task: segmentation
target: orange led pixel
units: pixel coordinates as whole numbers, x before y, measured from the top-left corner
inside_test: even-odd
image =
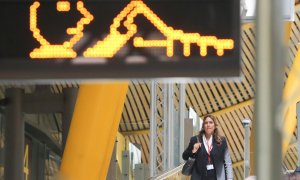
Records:
[[[200,56],[207,56],[207,49],[209,46],[215,49],[218,56],[223,56],[225,48],[226,49],[230,50],[234,48],[234,41],[231,39],[218,39],[214,36],[202,36],[198,33],[185,33],[181,30],[175,30],[171,27],[167,26],[157,15],[140,0],[133,0],[114,18],[113,23],[110,28],[110,34],[105,37],[103,41],[99,41],[92,47],[87,49],[84,53],[84,57],[103,57],[110,58],[114,56],[127,42],[137,31],[137,27],[134,23],[134,19],[137,15],[141,14],[145,16],[166,38],[166,40],[145,40],[141,37],[135,37],[133,43],[134,47],[166,47],[166,55],[171,58],[174,54],[174,41],[179,40],[183,45],[183,55],[187,57],[190,56],[190,48],[191,44],[195,44],[199,46],[200,50]],[[123,34],[117,31],[117,29],[125,18],[124,25],[127,29],[127,33]]]
[[[70,11],[70,2],[66,1],[58,1],[57,4],[57,11],[64,12]]]
[[[61,44],[52,44],[47,41],[41,34],[40,30],[37,25],[37,21],[39,20],[37,16],[37,10],[41,4],[36,1],[30,7],[30,29],[33,33],[33,37],[42,45],[38,48],[35,48],[30,54],[30,58],[74,58],[78,55],[72,48],[83,36],[83,32],[84,26],[90,23],[93,19],[93,15],[90,14],[88,10],[84,7],[84,3],[81,1],[77,1],[77,10],[84,16],[77,22],[76,27],[72,28],[68,28],[66,31],[68,35],[73,35],[69,41],[66,41]],[[61,12],[70,11],[70,3],[67,1],[58,1],[56,5],[58,11]]]
[[[137,10],[132,10],[138,5],[136,5],[138,1],[132,1],[114,18],[113,23],[110,27],[110,33],[103,41],[99,41],[91,48],[89,48],[82,54],[86,57],[106,57],[110,58],[114,56],[121,47],[125,45],[128,40],[137,32],[137,28],[136,25],[132,24],[133,23],[133,19],[137,14]],[[126,34],[122,34],[117,31],[117,29],[120,25],[120,22],[127,17],[127,19],[124,23],[124,25],[127,29],[128,30]],[[130,12],[131,10],[131,14],[127,14]]]
[[[135,23],[135,19],[138,15],[142,15],[151,22],[154,26],[166,39],[154,40],[146,40],[141,37],[133,37],[133,46],[138,48],[147,47],[166,47],[166,56],[170,57],[174,57],[174,41],[178,41],[183,44],[183,55],[187,57],[191,56],[191,44],[195,45],[199,47],[199,55],[204,57],[207,56],[208,51],[208,47],[215,48],[217,56],[224,56],[224,50],[232,50],[234,47],[234,39],[219,39],[215,36],[202,36],[198,33],[187,33],[179,29],[176,30],[169,26],[162,20],[141,0],[133,0],[113,19],[113,23],[111,24],[109,34],[102,40],[97,41],[92,47],[88,48],[83,52],[83,56],[89,58],[113,58],[119,50],[137,33],[138,28]],[[81,1],[77,1],[77,10],[84,16],[76,23],[76,27],[68,28],[66,29],[66,33],[73,36],[69,40],[64,42],[61,44],[52,44],[42,36],[37,24],[39,19],[37,13],[40,3],[36,1],[30,7],[30,29],[33,33],[33,37],[42,45],[38,48],[35,48],[30,54],[30,58],[73,58],[77,57],[77,53],[73,50],[73,46],[84,36],[83,32],[85,25],[88,25],[94,18],[92,14],[84,7],[84,3]],[[56,5],[57,12],[66,12],[70,11],[70,2],[66,1],[58,1]],[[121,25],[122,22],[127,31],[125,34],[118,31]]]

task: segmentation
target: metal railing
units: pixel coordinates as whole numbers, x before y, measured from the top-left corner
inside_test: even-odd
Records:
[[[174,175],[181,172],[182,168],[184,164],[184,163],[172,169],[167,171],[162,174],[152,177],[149,178],[149,180],[163,180],[173,176]]]

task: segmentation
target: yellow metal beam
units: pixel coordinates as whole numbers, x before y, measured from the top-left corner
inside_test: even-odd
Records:
[[[291,22],[285,22],[285,24],[284,37],[286,45],[288,45],[288,43],[290,39],[291,28],[292,24]]]
[[[285,107],[286,107],[283,112],[284,117],[283,138],[283,143],[282,141],[283,147],[282,151],[283,153],[283,158],[286,152],[287,152],[290,141],[293,135],[293,133],[296,127],[296,104],[300,99],[300,79],[299,81],[300,75],[300,50],[298,50],[290,72],[284,88],[283,96]]]
[[[242,160],[240,161],[234,162],[232,165],[233,168],[237,168],[244,165],[244,160]],[[297,141],[296,143],[293,143],[288,146],[288,150],[289,149],[297,145]],[[252,155],[252,153],[250,157],[254,157]],[[253,174],[249,173],[252,175],[255,175]]]
[[[212,115],[217,116],[224,115],[226,113],[231,112],[242,107],[248,106],[249,105],[253,105],[254,101],[255,100],[252,99],[245,101],[234,105],[218,111],[216,111],[210,114],[214,114]]]
[[[246,23],[242,25],[242,30],[246,29],[255,28],[255,27],[254,23],[250,22],[248,23]]]
[[[60,175],[63,180],[87,180],[85,179],[93,180],[106,179],[107,172],[120,120],[128,87],[128,82],[124,83],[113,83],[89,85],[87,84],[80,86],[77,100],[67,141],[62,161]]]
[[[244,160],[239,161],[235,162],[232,164],[232,168],[237,168],[241,166],[244,166]]]
[[[254,101],[252,100],[254,99],[250,99],[250,100],[245,101],[224,109],[210,113],[216,116],[224,115],[226,113],[233,111],[242,107],[249,106],[247,105],[252,105]],[[138,135],[149,134],[150,129],[143,129],[145,130],[130,131],[124,132],[120,132],[123,133],[121,134],[125,136],[134,135]]]
[[[143,130],[130,131],[122,132],[120,133],[124,136],[135,135],[140,135],[149,134],[150,129],[145,129]]]

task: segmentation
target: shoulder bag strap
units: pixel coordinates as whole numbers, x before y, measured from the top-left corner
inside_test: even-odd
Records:
[[[198,136],[196,136],[197,140],[197,143],[200,143]]]

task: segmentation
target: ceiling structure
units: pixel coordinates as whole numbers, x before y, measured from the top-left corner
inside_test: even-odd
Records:
[[[185,100],[186,109],[192,107],[197,113],[201,117],[207,114],[215,114],[218,119],[218,123],[222,133],[227,137],[233,163],[235,179],[243,179],[243,174],[244,130],[242,124],[242,119],[249,119],[253,120],[254,104],[255,82],[255,29],[253,24],[245,24],[242,26],[241,47],[241,74],[240,78],[232,79],[231,80],[219,78],[220,79],[193,81],[195,82],[185,84],[186,92],[186,102]],[[122,114],[122,118],[119,129],[131,142],[142,145],[142,160],[145,164],[149,162],[150,136],[149,137],[150,120],[149,116],[150,112],[150,95],[151,83],[147,81],[132,81],[128,91],[124,109]],[[300,37],[300,11],[299,4],[296,9],[295,21],[291,25],[290,35],[288,46],[288,54],[287,65],[285,69],[285,77],[286,79],[299,47]],[[288,169],[295,169],[297,162],[297,152],[295,144],[296,138],[295,133],[288,151],[284,159],[284,166]],[[175,108],[178,107],[179,84],[174,84],[175,97],[174,95]],[[161,112],[160,108],[157,113]]]

